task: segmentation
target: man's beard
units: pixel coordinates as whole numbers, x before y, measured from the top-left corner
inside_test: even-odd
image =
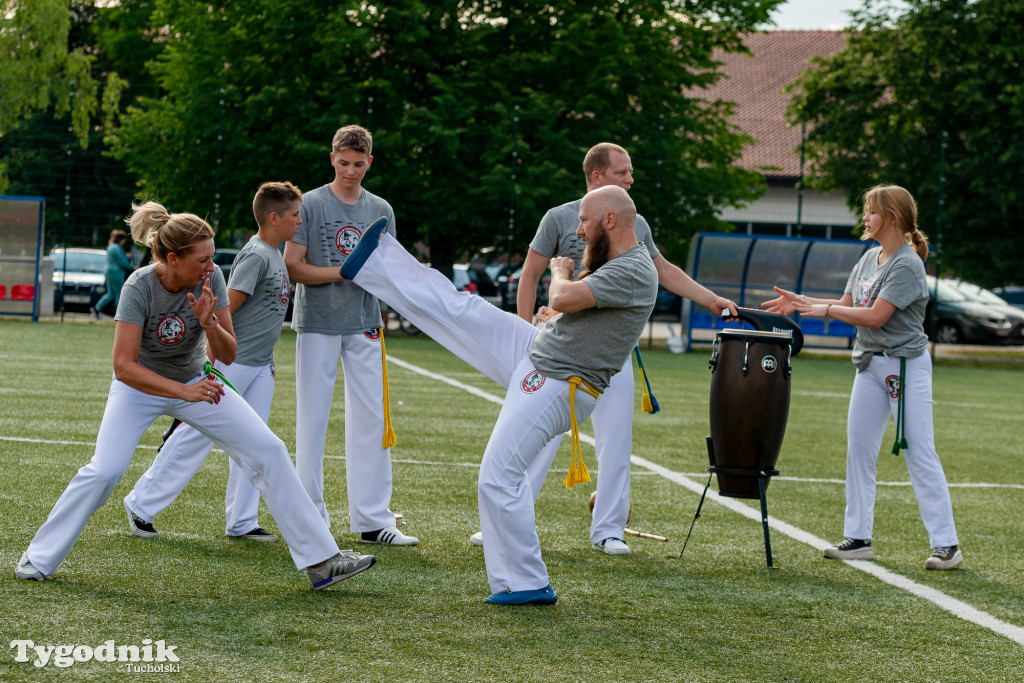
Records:
[[[579,278],[582,278],[595,271],[607,262],[610,248],[610,242],[606,231],[598,225],[599,234],[593,239],[587,242],[581,262],[582,271]]]

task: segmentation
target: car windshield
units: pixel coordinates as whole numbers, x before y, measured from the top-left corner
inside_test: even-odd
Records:
[[[960,283],[959,290],[970,300],[990,304],[1006,304],[1006,301],[1001,298],[993,292],[976,285],[968,283]]]
[[[969,299],[951,283],[946,281],[938,281],[938,299],[947,302],[961,302],[966,301]],[[929,289],[932,296],[936,296],[936,281],[934,277],[928,276],[928,283]]]
[[[69,272],[82,272],[102,274],[105,270],[106,266],[106,255],[102,254],[71,252],[66,253],[66,267],[65,264],[65,254],[60,251],[49,256],[54,260],[54,267],[57,272],[65,269]]]

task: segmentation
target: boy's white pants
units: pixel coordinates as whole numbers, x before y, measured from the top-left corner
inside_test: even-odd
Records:
[[[137,482],[125,501],[135,515],[147,522],[153,523],[155,515],[167,508],[181,493],[198,471],[214,444],[206,435],[183,423],[172,433],[158,453],[152,465]],[[259,526],[257,517],[260,494],[240,465],[229,457],[229,475],[225,493],[226,535],[239,536],[245,534]],[[231,384],[264,422],[268,422],[275,384],[273,362],[264,366],[249,366],[236,363],[224,365],[218,361],[213,365]]]
[[[300,480],[326,523],[331,524],[324,496],[323,460],[331,406],[340,358],[344,375],[344,406],[345,460],[350,526],[352,533],[374,531],[395,525],[395,514],[389,509],[392,493],[392,470],[389,449],[383,447],[385,425],[382,348],[379,329],[352,335],[330,335],[298,332],[296,346],[296,467]]]

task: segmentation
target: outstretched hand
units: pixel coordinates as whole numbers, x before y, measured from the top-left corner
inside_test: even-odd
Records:
[[[762,303],[761,307],[772,313],[778,313],[783,315],[787,315],[791,314],[797,310],[797,303],[806,300],[805,297],[801,297],[795,293],[778,287],[773,287],[774,291],[780,295],[776,298]]]

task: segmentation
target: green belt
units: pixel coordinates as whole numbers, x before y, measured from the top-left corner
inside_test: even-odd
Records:
[[[203,372],[207,379],[212,379],[215,377],[219,378],[221,381],[237,393],[239,393],[222,373],[215,369],[210,361],[206,361]]]

